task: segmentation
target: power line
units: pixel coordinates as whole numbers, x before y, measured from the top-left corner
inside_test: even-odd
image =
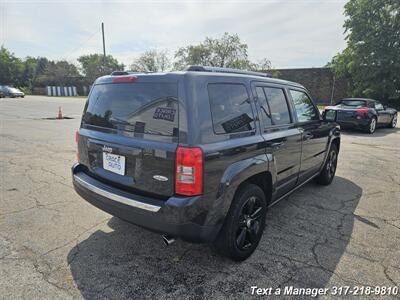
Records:
[[[92,34],[82,43],[72,51],[67,51],[73,55],[70,55],[70,57],[74,57],[75,53],[76,53],[85,47],[89,41],[93,39],[100,31],[102,29],[99,29]]]

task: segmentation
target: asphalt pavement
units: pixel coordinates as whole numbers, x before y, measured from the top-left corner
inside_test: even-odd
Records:
[[[248,260],[238,264],[219,256],[206,245],[187,243],[179,240],[167,248],[163,243],[160,236],[120,220],[92,206],[78,196],[72,188],[70,169],[75,160],[75,130],[79,125],[85,99],[28,96],[23,99],[0,99],[0,294],[2,299],[110,299],[115,299],[246,298],[251,297],[252,286],[267,288],[289,287],[308,288],[322,287],[330,290],[342,286],[381,286],[392,287],[400,285],[400,128],[379,130],[373,135],[357,132],[343,132],[336,178],[330,186],[324,187],[309,183],[270,209],[267,215],[266,229],[258,249]],[[64,115],[73,119],[53,120],[45,119],[56,117],[60,106]],[[335,297],[329,293],[321,299]],[[372,296],[380,299],[392,298]]]

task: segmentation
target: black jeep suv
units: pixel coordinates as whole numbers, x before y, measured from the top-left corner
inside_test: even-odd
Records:
[[[330,184],[335,173],[340,143],[340,131],[332,111],[323,118],[304,87],[296,83],[273,79],[262,73],[248,72],[230,69],[193,66],[182,72],[110,75],[98,78],[94,84],[84,109],[81,125],[76,134],[79,162],[72,167],[73,183],[78,194],[95,206],[115,216],[153,231],[162,233],[166,242],[171,242],[176,237],[187,241],[212,243],[219,252],[235,260],[243,260],[250,256],[258,245],[264,229],[267,208],[313,178],[320,185]]]

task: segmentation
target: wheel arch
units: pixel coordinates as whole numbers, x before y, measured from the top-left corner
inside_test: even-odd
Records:
[[[234,197],[238,192],[239,190],[248,184],[254,184],[260,187],[263,191],[268,205],[271,203],[272,197],[272,184],[273,184],[271,172],[267,171],[263,172],[261,172],[252,176],[240,183],[235,192]]]
[[[239,189],[249,183],[258,185],[264,192],[268,204],[271,200],[273,184],[273,175],[269,169],[269,158],[264,154],[234,163],[226,169],[221,179],[216,199],[213,204],[213,205],[208,214],[206,223],[223,223],[227,215],[232,204],[233,200]]]
[[[337,148],[339,153],[341,141],[340,137],[337,137],[333,139],[331,143],[332,144],[334,144]]]

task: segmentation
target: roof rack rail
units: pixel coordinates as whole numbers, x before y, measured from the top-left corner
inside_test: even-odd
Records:
[[[249,75],[265,77],[272,77],[272,75],[268,73],[257,72],[231,68],[218,67],[214,67],[197,65],[189,65],[183,70],[187,71],[208,72],[227,73],[231,73]]]
[[[123,75],[127,75],[130,74],[126,71],[114,71],[109,75],[114,76]]]
[[[141,72],[135,71],[114,71],[109,75],[114,76],[124,75],[137,74],[142,74],[146,73],[145,74],[153,73],[155,72],[149,71],[145,71]]]

